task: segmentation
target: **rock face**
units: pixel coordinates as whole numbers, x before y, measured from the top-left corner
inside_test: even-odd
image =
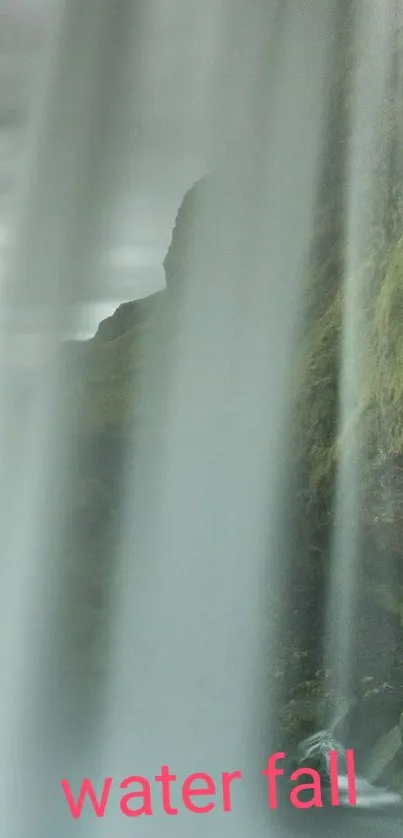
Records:
[[[284,685],[281,719],[285,741],[295,742],[324,728],[340,697],[330,692],[331,677],[324,664],[325,604],[334,544],[337,477],[341,464],[350,458],[359,464],[354,525],[357,536],[358,585],[352,622],[354,689],[350,708],[343,708],[337,733],[347,747],[353,747],[372,779],[403,790],[402,752],[397,733],[403,705],[403,360],[403,212],[402,194],[403,173],[396,165],[396,151],[402,143],[402,123],[396,112],[398,90],[392,86],[385,92],[385,111],[379,125],[379,147],[371,166],[376,184],[371,223],[371,242],[354,274],[359,304],[355,350],[361,373],[356,403],[341,425],[339,411],[343,378],[345,313],[345,274],[347,241],[344,195],[348,184],[349,131],[348,126],[354,63],[348,33],[343,32],[335,60],[334,88],[329,105],[329,119],[322,177],[318,194],[318,218],[305,287],[304,312],[295,359],[294,398],[290,433],[292,440],[288,467],[292,476],[285,517],[289,538],[285,563],[290,583],[284,582],[283,602],[289,613],[285,623],[286,638],[279,668]]]
[[[312,318],[304,337],[299,367],[300,381],[296,395],[298,426],[295,437],[294,460],[294,531],[297,535],[294,549],[299,552],[303,578],[314,578],[309,594],[318,611],[320,597],[326,588],[334,527],[336,476],[341,457],[347,451],[362,464],[358,495],[358,518],[355,523],[361,545],[357,559],[359,582],[352,632],[354,636],[355,702],[335,731],[348,747],[356,748],[359,759],[374,779],[403,791],[400,781],[403,753],[398,731],[399,718],[403,709],[403,501],[401,467],[403,449],[400,419],[403,405],[401,331],[403,275],[403,241],[395,240],[385,251],[375,254],[362,279],[366,291],[367,309],[363,314],[362,339],[363,379],[356,410],[345,427],[338,426],[338,397],[342,359],[340,337],[343,324],[343,310],[338,286],[324,300],[319,315]],[[309,658],[315,660],[308,678],[324,696],[327,682],[324,672],[311,675],[314,668],[321,669],[321,656],[305,625],[304,641]],[[323,725],[326,701],[337,700],[337,696],[328,696],[317,709],[317,717],[310,720],[313,730]],[[289,675],[291,686],[290,702],[302,679],[297,673]],[[290,712],[287,720],[304,734],[306,730]],[[294,640],[301,643],[301,635],[294,625]]]
[[[393,234],[374,236],[374,249],[362,269],[363,308],[360,336],[360,353],[364,371],[358,402],[345,427],[338,427],[344,315],[343,296],[343,168],[346,162],[331,155],[335,121],[338,126],[337,148],[344,148],[342,141],[345,102],[335,97],[329,125],[329,171],[324,171],[318,203],[318,223],[306,285],[305,316],[295,354],[295,378],[288,464],[291,479],[285,503],[283,527],[287,535],[284,591],[279,605],[284,626],[282,652],[268,660],[268,677],[281,681],[280,730],[282,742],[296,741],[324,728],[329,706],[337,705],[338,697],[329,692],[329,674],[323,667],[325,598],[335,524],[334,506],[337,471],[342,452],[348,450],[363,463],[359,488],[360,580],[352,631],[355,638],[355,695],[341,722],[345,747],[355,747],[371,778],[403,790],[403,758],[398,734],[403,706],[403,247],[400,203],[392,207],[396,220]],[[162,389],[187,265],[197,223],[197,210],[215,181],[204,179],[187,192],[179,211],[165,265],[167,288],[148,299],[123,304],[101,324],[92,340],[64,345],[56,362],[60,375],[59,403],[61,448],[68,441],[71,483],[66,501],[66,521],[61,560],[67,565],[66,600],[59,624],[65,652],[57,678],[67,703],[84,694],[91,704],[104,672],[104,652],[108,639],[108,600],[115,573],[116,523],[128,451],[134,435],[137,444],[164,420],[158,395],[152,402],[146,388],[150,375],[158,374]],[[207,247],[213,264],[220,257],[220,230],[212,222]]]
[[[72,735],[81,736],[97,717],[97,697],[102,695],[102,682],[105,677],[109,634],[109,603],[118,571],[115,559],[119,537],[118,524],[121,498],[125,496],[125,482],[129,465],[133,459],[133,446],[141,446],[146,435],[148,441],[164,419],[161,410],[165,365],[169,358],[169,347],[175,332],[175,313],[183,268],[181,258],[192,219],[195,189],[190,189],[180,209],[166,262],[167,288],[146,298],[122,304],[100,324],[93,338],[83,341],[69,341],[61,346],[57,356],[44,371],[44,379],[51,377],[55,384],[52,399],[59,469],[67,474],[54,558],[64,569],[63,591],[58,604],[58,627],[55,633],[55,662],[53,671],[55,701],[63,724],[70,726]],[[42,380],[19,403],[17,412],[20,416],[35,397]],[[155,384],[155,396],[150,395],[148,384],[152,375]]]
[[[357,415],[349,429],[337,428],[340,369],[340,339],[344,315],[336,257],[307,283],[308,315],[295,355],[296,381],[294,397],[295,426],[291,427],[290,468],[293,479],[286,505],[287,531],[291,534],[286,562],[292,586],[285,589],[281,608],[286,628],[282,653],[268,662],[269,678],[277,676],[283,687],[280,714],[282,742],[296,741],[324,727],[328,706],[338,698],[329,694],[329,681],[322,662],[325,591],[332,533],[336,471],[342,445],[353,445],[362,452],[367,466],[360,488],[360,525],[362,533],[362,573],[354,627],[356,659],[356,700],[343,716],[343,736],[346,747],[355,747],[362,764],[394,788],[403,783],[403,759],[397,733],[403,708],[403,482],[400,478],[403,459],[402,413],[403,409],[403,359],[401,319],[403,308],[403,242],[396,240],[367,267],[369,295],[365,346],[367,377]],[[60,560],[66,565],[66,596],[59,622],[64,652],[56,678],[68,706],[85,697],[91,704],[104,676],[104,649],[108,641],[109,597],[115,574],[116,525],[128,451],[134,433],[138,445],[162,420],[159,401],[150,402],[147,392],[147,378],[157,370],[162,382],[175,326],[188,249],[194,231],[197,205],[210,187],[206,179],[188,191],[179,211],[165,264],[167,288],[148,299],[122,304],[112,316],[103,321],[92,339],[64,345],[55,364],[60,373],[59,411],[61,448],[68,441],[70,482]]]

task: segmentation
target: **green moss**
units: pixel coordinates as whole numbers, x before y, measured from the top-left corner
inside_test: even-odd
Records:
[[[401,241],[385,260],[385,253],[378,252],[363,268],[357,284],[360,288],[362,308],[359,325],[360,332],[357,349],[362,375],[356,404],[349,415],[344,417],[343,425],[339,426],[339,382],[342,361],[341,346],[343,323],[343,300],[341,288],[329,295],[329,281],[324,282],[322,306],[317,306],[317,311],[298,350],[295,412],[296,424],[297,459],[300,471],[300,482],[305,485],[308,505],[330,501],[337,463],[342,451],[348,447],[351,453],[357,452],[362,463],[363,491],[372,492],[386,466],[403,453],[403,243]]]
[[[305,485],[309,505],[318,503],[320,498],[327,498],[330,489],[335,462],[338,401],[338,377],[340,350],[342,309],[340,291],[331,298],[329,303],[298,350],[299,356],[296,381],[297,395],[296,413],[297,421],[297,444],[299,448],[299,460]]]
[[[295,553],[291,559],[293,580],[310,618],[319,610],[330,559],[334,519],[334,502],[339,464],[354,456],[357,467],[357,524],[362,546],[360,594],[376,601],[385,612],[403,619],[403,243],[401,239],[390,249],[376,242],[371,256],[361,268],[354,281],[359,295],[356,308],[358,327],[355,349],[361,374],[355,400],[349,413],[340,417],[344,329],[344,291],[335,272],[335,258],[329,259],[306,286],[305,331],[296,349],[294,391],[292,467],[295,492],[293,499],[296,520]],[[287,646],[287,659],[280,669],[280,675],[288,684],[280,712],[285,733],[298,735],[320,724],[329,699],[324,676],[312,677],[312,665],[321,666],[311,629],[292,617]],[[292,655],[291,650],[302,643],[307,654],[305,661]]]
[[[403,243],[401,242],[392,254],[383,282],[381,283],[374,313],[374,347],[371,374],[372,395],[378,409],[382,435],[382,446],[390,455],[401,454],[403,450]]]

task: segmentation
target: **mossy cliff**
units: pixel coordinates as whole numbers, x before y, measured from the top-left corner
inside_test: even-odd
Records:
[[[120,537],[121,498],[125,499],[128,470],[136,461],[136,451],[143,450],[143,442],[154,447],[161,438],[159,431],[164,422],[163,397],[171,346],[175,336],[175,324],[180,296],[179,292],[190,232],[193,228],[195,200],[203,186],[203,181],[187,193],[178,214],[165,264],[168,287],[144,299],[124,303],[100,324],[94,336],[88,340],[67,342],[61,346],[57,356],[46,371],[56,383],[56,444],[61,453],[57,468],[67,475],[62,499],[55,558],[63,569],[55,644],[54,691],[63,723],[76,728],[80,717],[78,735],[96,718],[97,700],[104,693],[101,686],[107,670],[110,618],[109,604],[118,574],[117,547]]]
[[[283,737],[298,738],[324,724],[328,703],[338,698],[330,693],[323,661],[324,614],[335,527],[335,502],[338,474],[346,455],[359,462],[356,515],[360,540],[359,571],[359,598],[353,631],[356,638],[356,699],[373,702],[367,719],[378,737],[395,725],[403,706],[400,690],[403,678],[403,249],[401,212],[393,205],[393,232],[386,236],[384,222],[374,234],[372,252],[350,279],[359,289],[353,354],[360,373],[353,403],[341,417],[344,368],[352,342],[346,350],[348,303],[344,282],[346,238],[343,223],[343,187],[346,162],[335,149],[344,149],[345,96],[332,100],[326,161],[318,197],[319,211],[301,314],[301,332],[295,349],[287,490],[284,500],[285,561],[290,582],[281,596],[271,590],[267,605],[285,625],[283,653],[267,662],[268,677],[283,684],[280,717]],[[165,264],[167,288],[144,300],[125,303],[101,324],[91,340],[64,344],[54,364],[61,382],[58,395],[60,448],[69,452],[67,492],[59,559],[66,571],[59,621],[58,695],[63,696],[66,710],[86,698],[91,716],[105,670],[109,632],[109,600],[115,582],[120,503],[133,441],[139,449],[164,422],[163,395],[171,344],[175,342],[175,325],[181,306],[181,288],[197,238],[197,213],[206,193],[215,194],[214,178],[201,180],[186,195],[179,210]],[[212,220],[209,240],[197,241],[198,248],[208,250],[211,265],[219,266],[222,228]],[[393,689],[386,716],[380,707],[386,682]],[[375,718],[382,719],[381,731],[376,727]]]
[[[327,229],[326,261],[313,260],[306,287],[300,339],[295,348],[295,360],[289,470],[292,477],[285,503],[290,538],[287,547],[290,587],[276,603],[286,622],[286,642],[279,658],[268,663],[270,680],[276,676],[283,686],[280,719],[284,737],[295,739],[323,724],[329,701],[333,701],[322,659],[326,589],[334,528],[335,492],[341,459],[346,450],[360,459],[359,526],[362,551],[360,558],[360,599],[354,629],[357,641],[357,697],[375,702],[385,682],[397,689],[403,681],[403,322],[403,242],[398,240],[376,250],[356,280],[362,290],[357,353],[362,374],[354,408],[341,427],[339,413],[345,325],[345,305],[342,275],[343,260],[337,238],[330,248]],[[55,364],[60,373],[60,439],[68,445],[70,477],[60,558],[66,569],[58,638],[63,638],[57,678],[67,712],[85,697],[94,710],[94,695],[101,694],[109,632],[109,601],[116,574],[116,550],[120,503],[132,437],[139,447],[164,420],[161,394],[180,301],[180,285],[186,270],[186,253],[194,232],[199,195],[209,188],[206,179],[188,191],[180,208],[165,263],[167,288],[144,300],[125,303],[100,325],[93,339],[63,345]],[[400,692],[391,717],[383,720],[383,727],[392,727],[403,708]],[[148,383],[157,371],[161,386],[150,390]]]
[[[327,266],[309,282],[306,293],[307,313],[296,352],[291,456],[292,488],[289,500],[293,530],[289,560],[295,602],[299,601],[298,617],[292,616],[288,628],[288,640],[279,671],[286,686],[281,714],[286,738],[294,739],[321,727],[326,721],[328,708],[339,698],[330,691],[329,673],[323,670],[325,615],[331,564],[338,559],[334,552],[336,526],[338,479],[347,461],[355,463],[356,493],[353,525],[358,537],[356,544],[357,602],[351,630],[354,642],[356,712],[351,711],[347,726],[350,747],[375,747],[378,740],[397,724],[403,708],[403,270],[403,240],[398,239],[385,248],[374,249],[374,255],[359,271],[356,278],[357,309],[353,344],[346,334],[349,286],[330,274]],[[344,394],[343,373],[352,349],[359,374],[349,410],[340,411]]]
[[[292,440],[288,468],[291,475],[285,500],[288,538],[286,562],[290,583],[282,590],[289,606],[284,625],[287,639],[279,656],[278,677],[281,683],[283,737],[294,740],[325,725],[331,708],[337,701],[324,647],[329,587],[337,556],[341,480],[344,474],[354,475],[354,504],[344,512],[355,535],[356,603],[352,626],[356,710],[347,713],[347,746],[372,747],[397,724],[403,707],[403,393],[403,233],[402,196],[403,174],[398,165],[402,136],[400,93],[391,69],[377,126],[378,145],[367,175],[372,191],[366,210],[372,214],[361,221],[371,229],[370,243],[363,249],[363,258],[351,267],[351,244],[346,215],[346,196],[350,187],[352,92],[356,61],[346,18],[335,46],[334,75],[329,97],[328,126],[317,205],[318,217],[306,278],[300,333],[295,352],[292,410],[289,432]],[[399,38],[391,66],[402,58]]]

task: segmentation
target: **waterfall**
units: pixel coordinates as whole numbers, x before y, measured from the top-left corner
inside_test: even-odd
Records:
[[[26,167],[13,207],[12,248],[1,290],[4,345],[11,346],[25,332],[40,340],[41,362],[29,389],[16,399],[4,376],[0,420],[2,563],[0,657],[4,679],[0,703],[2,778],[0,833],[10,838],[127,836],[220,836],[279,835],[279,820],[268,810],[266,784],[261,774],[277,745],[280,709],[266,653],[284,638],[268,604],[281,596],[289,535],[282,506],[293,466],[289,459],[293,374],[300,330],[306,315],[303,290],[316,222],[336,22],[347,4],[333,0],[274,2],[231,0],[61,0],[55,5],[45,90],[33,112],[27,136]],[[366,292],[360,273],[371,240],[376,190],[372,166],[395,32],[394,0],[367,0],[355,4],[354,28],[357,54],[350,114],[351,142],[348,149],[339,426],[342,432],[359,406],[363,372]],[[91,340],[75,343],[83,309],[119,295],[119,289],[105,286],[105,251],[119,249],[117,227],[131,228],[133,205],[158,219],[158,201],[151,208],[140,192],[144,180],[175,179],[188,189],[174,226],[165,262],[166,288],[116,313]],[[332,690],[348,703],[352,697],[354,634],[361,553],[358,488],[365,462],[348,446],[339,457],[328,597],[326,665],[332,672]],[[169,121],[166,142],[171,154],[154,168],[154,149],[167,103],[155,117],[153,93],[166,71],[178,78],[175,62],[189,71],[188,120]],[[60,782],[67,779],[76,798],[82,779],[90,778],[99,795],[106,777],[113,780],[105,816],[97,819],[87,802],[80,820],[72,820]],[[124,778],[141,776],[151,780],[153,814],[127,818],[119,808]],[[186,809],[180,791],[186,776],[201,772],[213,778],[215,808],[202,816]],[[155,778],[164,765],[177,777],[171,801],[179,816],[166,814]],[[79,595],[87,596],[88,574],[100,581],[84,619],[76,606]],[[175,147],[185,126],[196,147],[188,167],[179,168],[187,151]],[[222,773],[241,772],[232,789],[231,811],[224,811]],[[176,30],[183,16],[192,29],[195,54]],[[131,148],[139,142],[146,174]],[[319,733],[319,747],[330,744],[326,734]],[[108,491],[116,503],[111,519]]]
[[[152,778],[164,763],[181,779],[193,771],[208,772],[218,783],[222,770],[240,770],[244,778],[234,793],[233,817],[217,808],[210,816],[196,818],[181,808],[178,818],[164,816],[157,798],[154,815],[141,823],[142,834],[202,835],[214,830],[221,835],[240,835],[270,830],[260,772],[266,763],[276,716],[268,684],[262,683],[259,662],[265,649],[266,589],[276,586],[277,558],[274,547],[278,540],[277,493],[282,477],[282,430],[287,404],[287,383],[299,302],[298,286],[311,231],[316,180],[315,164],[321,140],[327,41],[331,28],[331,5],[307,4],[303,15],[290,11],[283,19],[282,48],[266,102],[262,93],[254,116],[255,137],[237,152],[227,167],[196,188],[194,212],[180,220],[171,247],[184,248],[170,261],[178,267],[167,278],[167,296],[177,310],[177,327],[161,414],[164,418],[158,444],[135,460],[126,493],[127,509],[121,533],[127,543],[122,573],[126,583],[116,601],[117,622],[106,712],[109,737],[97,776],[138,773]],[[111,828],[126,835],[133,827],[117,811],[92,827],[91,835],[106,834]],[[181,807],[179,791],[174,793],[175,806]],[[144,557],[140,570],[133,554]],[[155,460],[154,448],[163,453]]]
[[[342,295],[342,318],[341,361],[339,400],[339,432],[341,439],[336,489],[335,516],[327,615],[329,637],[326,663],[332,674],[330,687],[338,696],[341,707],[348,705],[354,698],[355,663],[354,652],[356,645],[355,624],[358,617],[358,599],[363,570],[362,563],[363,544],[360,505],[360,487],[365,478],[365,453],[358,443],[361,427],[360,411],[368,368],[368,321],[372,314],[369,302],[371,278],[369,266],[373,258],[374,232],[382,214],[386,215],[391,195],[381,196],[376,162],[385,129],[384,116],[391,89],[400,82],[391,76],[399,21],[394,2],[377,2],[369,3],[355,3],[353,18],[353,39],[356,58],[352,73],[349,115],[349,143],[347,153],[345,203],[346,224],[344,273]],[[336,707],[333,723],[341,709]]]

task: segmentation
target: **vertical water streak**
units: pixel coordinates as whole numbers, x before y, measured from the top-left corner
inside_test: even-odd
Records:
[[[59,791],[55,776],[56,745],[52,740],[59,708],[52,706],[53,638],[59,615],[63,568],[58,561],[63,552],[66,495],[71,481],[72,455],[63,430],[68,419],[61,411],[59,400],[65,385],[62,368],[57,366],[53,356],[61,341],[74,331],[81,300],[86,297],[86,278],[83,268],[93,244],[90,236],[92,217],[88,217],[94,185],[91,181],[95,158],[103,149],[98,137],[100,97],[112,10],[108,0],[90,0],[85,5],[75,0],[65,0],[56,10],[43,96],[32,118],[31,134],[27,142],[27,164],[15,210],[11,254],[2,292],[3,339],[17,339],[26,332],[42,341],[44,363],[34,397],[28,391],[20,404],[8,403],[9,391],[5,388],[2,407],[1,450],[2,599],[0,665],[5,685],[1,695],[0,730],[2,749],[2,797],[0,811],[0,832],[13,838],[37,837],[54,834],[54,809]],[[22,804],[16,802],[17,787],[24,787]],[[74,415],[74,404],[67,406]]]
[[[338,697],[342,706],[352,698],[353,654],[356,642],[355,625],[360,578],[361,529],[360,524],[360,497],[363,465],[354,424],[360,405],[366,371],[365,352],[369,272],[365,270],[371,256],[373,225],[377,195],[376,158],[379,141],[389,64],[394,41],[393,3],[377,0],[355,5],[355,61],[350,109],[350,138],[348,154],[346,212],[345,274],[342,292],[342,329],[339,410],[340,440],[329,592],[327,665],[331,673],[331,693]]]
[[[175,274],[167,277],[167,313],[176,308],[177,333],[166,369],[157,437],[135,449],[121,540],[122,582],[116,602],[116,634],[109,678],[109,715],[105,723],[105,757],[99,767],[98,786],[105,775],[116,777],[116,784],[127,775],[142,774],[152,779],[163,764],[168,764],[182,782],[187,773],[207,770],[219,784],[221,771],[242,770],[245,778],[234,795],[233,815],[217,812],[190,820],[176,791],[173,799],[181,809],[178,818],[163,815],[157,789],[153,816],[141,821],[142,834],[204,835],[214,826],[221,834],[238,836],[268,830],[260,773],[265,747],[262,730],[272,727],[275,710],[270,701],[270,684],[264,699],[254,691],[264,665],[262,624],[265,619],[266,583],[275,585],[277,529],[281,524],[275,518],[285,404],[299,298],[299,285],[312,231],[312,214],[323,125],[323,94],[334,3],[307,2],[303,11],[290,8],[284,22],[284,39],[271,80],[261,79],[261,95],[255,115],[255,136],[228,167],[196,187],[196,209],[189,219],[183,218],[171,247],[179,247]],[[133,827],[120,813],[118,789],[105,820],[88,827],[91,835],[128,834]],[[156,380],[148,380],[148,388],[158,387]]]

